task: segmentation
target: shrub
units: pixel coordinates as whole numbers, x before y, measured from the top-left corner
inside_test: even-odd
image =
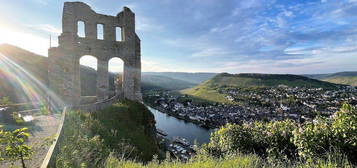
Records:
[[[211,140],[209,144],[202,147],[208,153],[214,156],[219,157],[229,154],[238,152],[247,153],[255,153],[261,156],[271,159],[288,160],[300,158],[304,160],[313,158],[324,157],[329,153],[333,153],[337,152],[348,156],[349,160],[355,163],[357,162],[357,110],[353,107],[349,105],[343,105],[340,111],[336,112],[331,118],[318,117],[312,122],[306,122],[300,125],[294,121],[290,120],[270,122],[266,123],[262,122],[245,123],[241,125],[228,124],[222,127],[211,135]]]
[[[260,155],[265,157],[280,158],[291,158],[296,156],[296,146],[290,141],[293,136],[292,131],[297,127],[295,122],[289,120],[284,121],[280,121],[267,123],[260,122],[246,123],[239,125],[228,124],[212,134],[210,143],[204,147],[207,152],[217,156],[221,156],[225,154],[238,152],[247,153],[256,153]]]
[[[208,152],[212,154],[217,156],[221,156],[230,153],[234,153],[238,152],[247,153],[256,152],[262,154],[264,153],[266,144],[263,138],[266,135],[263,135],[264,131],[261,123],[256,122],[252,124],[246,124],[240,125],[228,124],[222,127],[217,131],[211,134],[210,142],[207,147]]]
[[[0,100],[0,105],[6,105],[4,106],[11,104],[12,103],[9,99],[8,97],[2,97]]]
[[[337,112],[333,115],[333,119],[332,128],[334,135],[334,139],[336,140],[335,144],[339,149],[345,153],[346,153],[350,160],[356,163],[357,161],[357,112],[356,108],[350,105],[346,104],[344,104],[341,109],[341,110]]]
[[[47,105],[41,105],[40,108],[40,113],[43,115],[49,115],[49,111],[46,106]]]
[[[88,134],[90,131],[86,128],[84,123],[83,125],[83,119],[87,117],[79,112],[72,111],[67,114],[66,119],[64,127],[64,134],[63,143],[62,141],[59,154],[56,159],[56,167],[68,168],[73,167],[97,167],[104,163],[104,159],[109,153],[109,151],[104,144],[102,139],[98,136],[89,136]]]
[[[20,117],[19,118],[19,113],[15,112],[13,112],[12,115],[13,122],[20,125],[25,123],[23,119]]]
[[[296,146],[298,150],[299,155],[303,158],[308,158],[321,156],[321,155],[326,153],[332,150],[332,146],[334,143],[334,139],[331,127],[331,121],[328,119],[322,118],[318,118],[311,122],[307,122],[302,126],[301,127],[294,130],[294,136],[293,141]]]
[[[294,121],[290,120],[286,120],[284,121],[279,121],[267,123],[266,128],[266,133],[263,135],[266,135],[265,140],[268,146],[267,151],[269,157],[276,159],[288,159],[295,158],[297,154],[297,149],[291,139],[293,138],[293,130],[297,129],[297,125]]]
[[[24,168],[26,168],[24,160],[30,159],[33,153],[31,147],[25,144],[25,141],[29,138],[29,134],[26,128],[17,129],[13,131],[5,131],[0,128],[0,161],[4,160],[8,160],[11,161],[13,167],[14,162],[18,160],[21,160],[22,166]]]

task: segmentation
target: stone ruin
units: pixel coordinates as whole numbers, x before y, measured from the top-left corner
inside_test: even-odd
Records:
[[[97,58],[97,76],[96,97],[97,102],[103,101],[109,98],[109,80],[108,63],[110,59],[116,57],[121,59],[124,63],[124,68],[123,73],[121,90],[117,90],[116,96],[133,100],[142,101],[140,82],[141,82],[141,57],[140,40],[135,31],[135,15],[130,9],[126,7],[119,13],[115,16],[110,16],[96,13],[87,4],[80,2],[64,2],[62,21],[62,33],[58,38],[59,42],[59,46],[50,48],[48,52],[49,60],[48,70],[49,80],[49,88],[53,91],[64,101],[63,105],[74,106],[79,105],[81,101],[80,59],[82,56],[89,55],[93,56]],[[85,37],[78,36],[78,22],[84,22],[84,27]],[[103,26],[103,39],[98,39],[97,30],[98,23]],[[121,29],[121,39],[116,39],[117,35],[116,28]]]

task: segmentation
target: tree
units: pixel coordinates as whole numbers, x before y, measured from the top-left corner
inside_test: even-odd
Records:
[[[2,97],[0,100],[0,105],[4,105],[5,106],[11,104],[11,102],[8,97]]]
[[[21,160],[22,166],[24,168],[26,168],[24,160],[30,159],[30,158],[33,153],[33,152],[30,146],[26,145],[25,142],[28,138],[29,137],[29,133],[27,132],[27,128],[20,128],[22,129],[17,129],[14,131],[5,131],[1,129],[0,132],[0,160],[10,160],[14,165],[14,161],[19,160]]]

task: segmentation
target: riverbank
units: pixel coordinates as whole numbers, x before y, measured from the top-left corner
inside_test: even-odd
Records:
[[[181,116],[176,113],[169,110],[166,110],[165,108],[157,106],[155,106],[149,103],[145,103],[145,105],[151,108],[159,111],[168,115],[176,118],[180,120],[184,120],[182,121],[193,123],[203,128],[208,129],[215,129],[219,128],[217,127],[212,124],[202,122],[195,120],[193,120],[186,116]]]
[[[186,139],[192,144],[198,144],[209,143],[211,133],[215,130],[202,127],[192,122],[189,122],[175,117],[166,113],[160,111],[147,105],[146,106],[151,112],[154,115],[155,119],[155,127],[160,130],[164,131],[169,139],[172,139],[177,136],[182,137]]]

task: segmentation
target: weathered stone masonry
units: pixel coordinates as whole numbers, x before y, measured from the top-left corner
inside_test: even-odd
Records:
[[[62,20],[62,33],[59,37],[59,46],[50,48],[49,51],[49,86],[56,94],[62,98],[66,105],[73,106],[79,105],[81,96],[80,71],[80,65],[79,61],[82,56],[89,55],[96,57],[98,61],[97,74],[97,86],[96,91],[97,101],[107,99],[109,94],[108,62],[112,57],[117,57],[123,60],[124,64],[122,93],[124,97],[133,100],[142,100],[140,85],[141,79],[141,57],[140,40],[135,31],[135,14],[129,8],[124,7],[123,11],[114,16],[102,15],[95,12],[87,5],[81,2],[65,2],[64,5]],[[77,36],[78,24],[79,20],[85,22],[85,38]],[[104,40],[97,39],[97,24],[104,24]],[[116,27],[121,27],[121,31],[122,41],[116,41]]]

